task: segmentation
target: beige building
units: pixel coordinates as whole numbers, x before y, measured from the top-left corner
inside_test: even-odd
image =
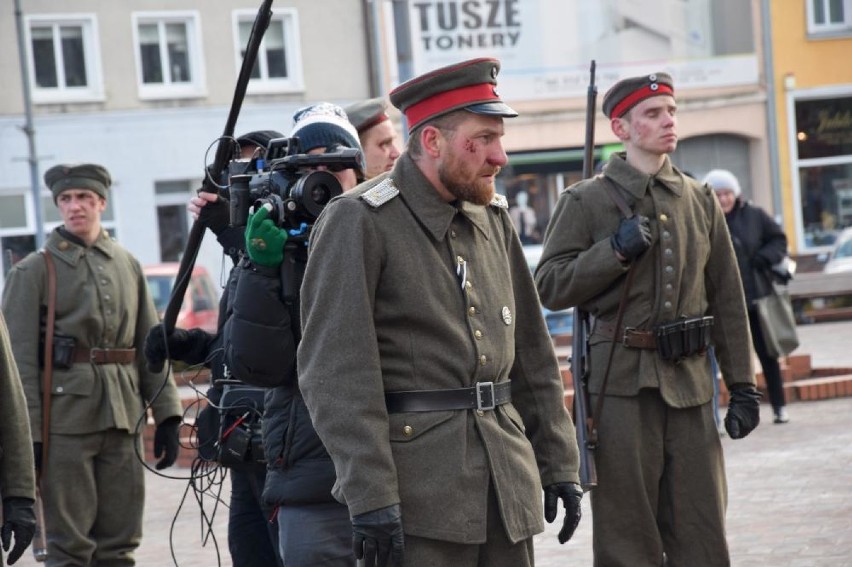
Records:
[[[0,47],[7,56],[0,58],[0,224],[0,248],[4,249],[1,282],[12,260],[35,248],[36,213],[30,187],[23,86],[17,46],[15,3],[20,3],[26,66],[29,76],[39,175],[59,162],[92,161],[104,164],[111,171],[115,183],[104,223],[144,264],[179,260],[191,221],[184,206],[202,179],[205,165],[213,161],[216,140],[223,132],[247,39],[261,0],[142,0],[107,2],[95,0],[11,0],[0,3]],[[273,129],[288,134],[294,110],[322,99],[343,104],[370,96],[371,70],[365,8],[355,0],[275,0],[273,12],[235,129],[237,134],[254,129]],[[199,259],[216,278],[222,269],[221,249],[211,236],[205,237]],[[60,221],[46,188],[42,188],[43,218],[48,231]]]

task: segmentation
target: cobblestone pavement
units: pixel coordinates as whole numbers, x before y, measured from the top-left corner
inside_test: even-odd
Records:
[[[746,439],[735,441],[723,438],[729,487],[728,530],[733,567],[823,567],[852,566],[852,398],[825,401],[792,403],[789,408],[791,423],[784,425],[773,425],[769,407],[764,403],[761,426]],[[144,538],[137,555],[138,566],[147,567],[202,567],[231,565],[227,550],[227,510],[221,503],[214,513],[215,500],[208,497],[203,500],[203,511],[212,518],[213,533],[220,549],[218,555],[212,538],[201,544],[206,533],[199,505],[191,492],[182,500],[188,485],[188,469],[173,469],[170,474],[184,478],[166,479],[147,472],[147,494]],[[587,498],[583,500],[584,517],[573,539],[562,547],[557,541],[558,524],[549,525],[544,533],[535,538],[536,565],[540,567],[591,567],[591,514]],[[800,326],[801,352],[812,354],[814,367],[852,367],[852,322]],[[37,565],[28,551],[18,564],[28,567]],[[228,500],[229,484],[226,480],[222,491],[223,499]]]

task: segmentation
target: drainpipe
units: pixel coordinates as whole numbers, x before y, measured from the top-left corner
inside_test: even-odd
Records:
[[[21,128],[27,137],[28,143],[28,159],[30,174],[30,179],[35,218],[35,239],[36,249],[42,248],[44,241],[44,229],[42,211],[41,191],[38,173],[38,161],[35,143],[35,133],[33,122],[29,75],[26,55],[22,14],[19,0],[15,0],[15,14],[22,84],[25,112],[25,125]]]
[[[780,184],[780,171],[778,141],[776,93],[772,45],[772,36],[770,6],[770,0],[761,0],[762,43],[763,51],[764,72],[767,92],[767,132],[769,148],[770,170],[770,178],[772,193],[773,208],[776,220],[783,226],[783,202]]]

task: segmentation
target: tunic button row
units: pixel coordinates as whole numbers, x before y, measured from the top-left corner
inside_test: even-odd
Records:
[[[474,335],[476,339],[481,339],[483,336],[483,334],[480,329],[479,331],[478,329],[474,331]]]

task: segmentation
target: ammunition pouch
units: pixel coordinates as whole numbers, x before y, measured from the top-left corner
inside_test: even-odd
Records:
[[[76,340],[74,337],[55,334],[53,336],[52,360],[54,369],[65,370],[71,369],[74,363],[74,356],[76,344]],[[40,360],[40,367],[44,367],[44,348],[43,344],[39,350]]]
[[[686,318],[674,322],[661,324],[655,327],[656,345],[659,356],[664,360],[676,362],[691,356],[703,355],[710,345],[710,331],[714,321],[712,315],[702,317]]]

